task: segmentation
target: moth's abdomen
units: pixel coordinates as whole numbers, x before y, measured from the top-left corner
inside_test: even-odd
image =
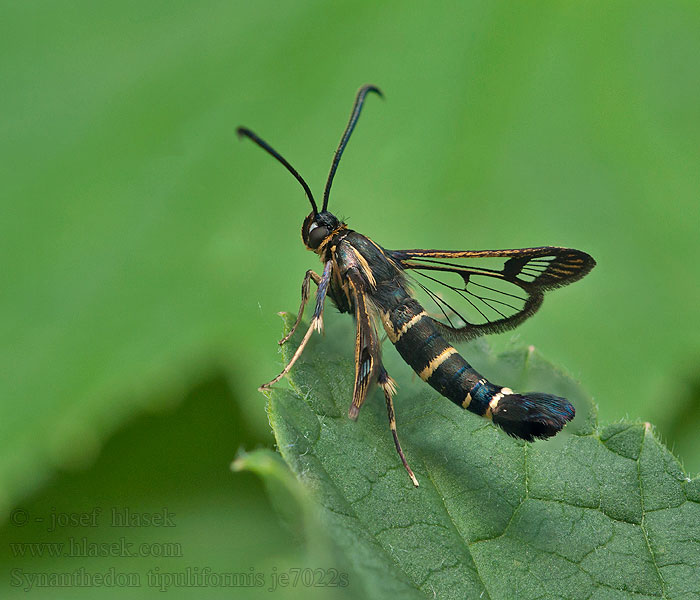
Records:
[[[383,315],[383,322],[389,338],[403,358],[424,381],[453,402],[480,415],[485,415],[490,398],[482,394],[475,398],[470,396],[470,392],[482,377],[466,361],[441,335],[434,322],[415,299],[407,298],[400,304]]]
[[[575,412],[573,405],[564,398],[549,394],[541,393],[520,394],[510,393],[502,395],[491,410],[493,422],[499,426],[511,436],[531,441],[535,438],[545,438],[553,436],[561,430],[566,423],[574,418]],[[510,391],[506,388],[501,388],[501,392]],[[495,399],[490,402],[495,403]]]
[[[409,297],[381,315],[388,336],[403,358],[419,376],[441,394],[456,404],[477,414],[491,419],[510,435],[530,441],[536,438],[545,438],[556,434],[575,414],[574,408],[566,399],[547,394],[535,393],[520,395],[507,388],[493,384],[480,375],[441,335],[434,322],[415,299]]]

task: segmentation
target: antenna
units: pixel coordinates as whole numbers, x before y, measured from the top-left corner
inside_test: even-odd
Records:
[[[249,129],[242,127],[238,127],[236,131],[239,137],[247,137],[279,161],[297,180],[302,186],[312,206],[314,215],[319,213],[312,193],[308,185],[298,172],[292,167],[288,161],[284,158],[268,144]]]
[[[324,192],[322,212],[327,210],[328,203],[331,186],[341,157],[346,146],[359,118],[365,99],[368,93],[373,92],[383,98],[383,95],[380,89],[373,85],[365,85],[359,89],[348,124],[344,132],[339,145],[335,153],[325,188]]]

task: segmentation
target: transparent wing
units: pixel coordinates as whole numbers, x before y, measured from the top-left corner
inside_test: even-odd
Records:
[[[404,268],[417,298],[436,321],[443,334],[452,339],[470,339],[486,333],[495,333],[514,328],[534,313],[541,305],[545,291],[569,284],[585,276],[596,264],[589,254],[573,249],[557,247],[539,247],[520,249],[472,251],[412,250],[388,251],[389,255]]]

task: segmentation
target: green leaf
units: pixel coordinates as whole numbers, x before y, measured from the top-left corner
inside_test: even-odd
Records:
[[[534,381],[542,392],[567,393],[579,412],[574,422],[553,440],[531,444],[509,438],[487,421],[453,405],[418,380],[402,384],[396,399],[398,433],[408,460],[420,481],[420,488],[413,488],[394,450],[383,405],[378,396],[370,396],[356,424],[346,417],[352,386],[352,362],[324,340],[316,339],[289,376],[292,390],[276,389],[269,394],[269,416],[281,455],[318,502],[322,524],[342,550],[351,569],[359,575],[367,597],[385,598],[398,593],[400,597],[481,598],[664,598],[697,597],[700,587],[700,480],[686,477],[676,459],[658,442],[649,424],[619,423],[598,429],[590,401],[575,383],[541,359],[532,348],[493,357],[482,343],[469,345],[463,353],[494,381],[527,391]],[[326,337],[353,343],[349,319]],[[294,341],[282,353],[286,361],[295,347]]]

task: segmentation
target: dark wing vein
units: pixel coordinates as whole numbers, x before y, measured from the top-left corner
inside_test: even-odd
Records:
[[[510,293],[495,289],[475,281],[471,280],[472,285],[484,288],[494,292],[520,300],[524,302],[527,301],[527,298],[523,298],[514,294],[510,294]]]
[[[419,285],[428,295],[433,301],[444,316],[450,325],[450,326],[454,327],[448,315],[445,311],[442,306],[440,297],[424,285],[414,278],[413,278],[417,285]]]
[[[458,311],[445,300],[441,297],[433,292],[423,285],[419,284],[425,290],[426,290],[436,303],[442,304],[450,310],[464,322],[469,324],[469,321]],[[417,272],[417,274],[432,280],[453,290],[459,293],[459,290],[455,290],[453,287],[423,273]],[[465,298],[477,311],[479,310],[469,299]],[[445,315],[449,319],[450,318]]]

